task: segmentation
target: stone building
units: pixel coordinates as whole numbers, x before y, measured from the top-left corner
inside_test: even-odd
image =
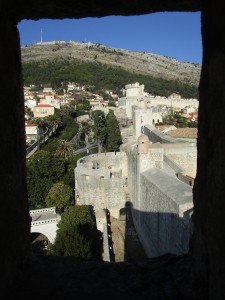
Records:
[[[85,204],[93,206],[94,210],[104,209],[108,209],[111,215],[119,219],[119,211],[121,207],[125,207],[126,200],[126,196],[124,188],[124,183],[127,177],[127,158],[124,152],[113,153],[99,153],[95,155],[90,155],[79,160],[75,169],[75,186],[76,204]]]
[[[123,97],[119,98],[118,103],[118,108],[123,108],[126,112],[128,119],[132,117],[132,106],[136,106],[143,109],[154,107],[162,107],[164,106],[169,107],[176,111],[176,110],[180,110],[188,106],[193,108],[197,110],[199,105],[198,99],[182,99],[180,95],[173,92],[168,98],[164,97],[156,96],[152,96],[145,92],[144,91],[144,85],[140,85],[137,83],[131,84],[125,85],[125,89],[123,89]],[[158,123],[161,122],[157,117],[153,118],[155,122],[150,125],[156,124],[158,119]]]
[[[54,106],[47,104],[40,104],[37,106],[33,107],[33,112],[34,118],[43,118],[47,116],[52,115],[54,114],[55,110]]]

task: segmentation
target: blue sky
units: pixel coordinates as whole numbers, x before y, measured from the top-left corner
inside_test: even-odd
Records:
[[[29,44],[33,44],[41,41],[41,31],[42,33],[42,42],[53,41],[65,41],[88,42],[99,43],[105,46],[138,51],[143,51],[170,57],[175,58],[179,61],[183,62],[198,63],[202,64],[202,49],[201,36],[200,13],[171,13],[165,12],[139,16],[131,16],[127,17],[121,16],[114,16],[99,18],[68,19],[60,20],[56,20],[42,19],[37,21],[23,20],[18,25],[21,45]]]

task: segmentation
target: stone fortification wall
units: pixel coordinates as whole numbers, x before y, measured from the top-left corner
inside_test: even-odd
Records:
[[[129,173],[128,182],[128,188],[132,204],[134,207],[138,207],[137,190],[137,182],[138,170],[137,159],[138,151],[137,144],[135,143],[131,144],[129,144],[127,148],[128,156],[128,175]]]
[[[111,215],[117,218],[119,217],[119,210],[125,206],[125,193],[122,182],[121,178],[110,178],[109,170],[88,170],[85,168],[79,167],[76,171],[76,203],[82,205],[80,204],[92,205],[96,210],[106,208],[111,211]]]
[[[148,158],[153,163],[153,167],[154,166],[161,169],[163,168],[163,149],[161,145],[159,144],[155,145],[151,144],[149,149]],[[142,163],[145,164],[144,160],[143,159]]]
[[[139,85],[138,81],[137,83],[129,84],[125,85],[125,92],[124,90],[126,97],[134,97],[143,95],[144,89],[144,85]]]
[[[132,201],[133,212],[136,216],[136,219],[139,218],[139,214],[136,214],[140,208],[140,203],[142,200],[140,194],[140,188],[141,190],[140,183],[141,179],[140,177],[140,173],[145,171],[153,167],[163,168],[163,150],[161,144],[154,145],[150,145],[147,154],[142,154],[140,149],[138,149],[137,144],[133,143],[128,145],[127,149],[128,163],[128,188],[130,195],[131,203]]]
[[[102,257],[103,261],[110,261],[109,243],[108,234],[108,226],[107,217],[105,209],[103,209],[95,211],[96,221],[97,229],[102,232],[103,250]]]
[[[127,129],[128,128],[124,129],[121,130],[122,134],[122,138],[123,144],[121,144],[120,149],[120,151],[127,151],[122,149],[128,148],[127,147],[127,144],[133,143],[134,139],[135,139],[134,134],[133,125],[131,129],[131,127]]]
[[[164,150],[164,154],[172,161],[179,166],[183,171],[182,170],[183,175],[187,175],[195,179],[197,167],[197,148],[195,143],[186,143],[184,144],[172,144],[174,145],[169,144],[163,145]]]
[[[160,109],[156,107],[153,107],[142,109],[136,106],[133,106],[132,109],[132,116],[134,129],[136,134],[136,139],[141,133],[141,125],[145,126],[147,124],[153,125],[162,122],[162,114]]]
[[[132,97],[126,98],[128,97],[123,97],[118,99],[118,107],[120,108],[124,108],[126,112],[126,115],[128,119],[132,119],[132,107],[135,106],[140,107],[138,108],[146,109],[147,107],[147,101],[145,100],[145,96],[134,96],[136,97]]]
[[[139,210],[133,214],[136,229],[140,239],[148,256],[151,257],[159,256],[167,253],[182,254],[187,253],[189,248],[189,241],[192,233],[191,212],[193,207],[192,194],[192,188],[177,179],[170,176],[160,169],[152,168],[142,173],[140,177],[140,199]]]
[[[119,107],[121,108],[115,108],[114,113],[117,119],[122,119],[123,117],[123,119],[127,118],[126,113],[126,112],[125,108]]]
[[[127,162],[125,153],[118,152],[116,153],[97,154],[85,157],[79,160],[75,169],[75,180],[76,202],[78,204],[92,205],[97,210],[106,208],[110,211],[111,215],[117,218],[119,217],[119,210],[125,206],[126,197],[124,187],[125,178],[127,175]]]
[[[164,154],[163,159],[164,162],[173,170],[174,170],[175,174],[182,173],[184,170],[175,162],[169,157],[168,156]]]
[[[102,170],[106,170],[106,172],[112,172],[112,176],[113,178],[115,173],[120,171],[121,169],[123,179],[128,176],[127,175],[127,157],[125,152],[108,152],[104,153],[99,153],[90,155],[85,157],[78,160],[77,165],[77,166],[81,165],[83,166],[87,169],[98,169],[102,171]]]
[[[188,106],[193,107],[196,111],[199,106],[199,101],[196,99],[182,99],[178,94],[172,94],[169,98],[157,96],[155,97],[144,92],[144,85],[140,85],[137,81],[137,83],[125,85],[125,89],[123,89],[123,97],[118,99],[118,107],[122,107],[126,109],[127,118],[132,119],[132,106],[134,105],[144,109],[151,107],[163,106],[170,107],[176,110],[180,110]],[[154,119],[159,120],[158,115]],[[150,122],[145,124],[151,124]]]
[[[197,153],[197,151],[196,144],[194,143],[175,143],[173,144],[166,144],[162,145],[164,150],[164,153],[167,155],[178,154],[193,153],[193,155]],[[177,140],[176,138],[175,141]]]
[[[138,139],[138,143],[129,144],[127,148],[128,164],[128,187],[132,209],[132,213],[136,229],[148,256],[151,257],[162,255],[168,252],[176,254],[180,254],[187,253],[188,249],[189,240],[192,230],[191,220],[189,212],[193,208],[192,192],[192,188],[188,183],[184,183],[174,175],[186,171],[177,163],[166,155],[176,155],[181,159],[186,160],[188,154],[194,154],[196,150],[195,144],[159,144],[161,143],[151,144],[148,141],[147,136],[141,135]],[[170,172],[163,170],[165,163],[171,167]],[[187,168],[184,163],[182,167]]]
[[[132,98],[126,99],[126,112],[128,119],[132,119],[133,121],[132,116],[132,107],[135,106],[139,107],[140,103],[139,102],[139,97],[134,97],[136,98]]]
[[[153,106],[161,105],[162,106],[172,107],[174,109],[182,109],[188,106],[192,106],[196,109],[198,109],[199,105],[199,101],[196,99],[178,99],[180,98],[175,99],[163,97],[155,96],[157,97],[152,96],[148,96],[150,97],[147,97],[149,103]]]
[[[109,110],[113,110],[115,113],[116,107],[109,106],[95,105],[97,106],[93,106],[92,110],[95,111],[95,110],[99,110],[103,111],[106,116],[109,112]]]
[[[144,127],[144,134],[148,136],[149,140],[153,143],[159,143],[163,144],[170,143],[185,143],[185,141],[178,139],[176,139],[167,135],[163,133],[153,126],[146,124]]]
[[[126,98],[124,97],[120,98],[118,100],[118,106],[121,108],[125,108],[126,106]]]
[[[125,187],[128,188],[130,201],[132,208],[132,213],[136,228],[148,256],[153,257],[170,252],[176,254],[182,254],[188,251],[189,238],[192,230],[189,211],[193,208],[192,195],[192,187],[184,183],[177,178],[175,174],[184,172],[182,167],[187,168],[184,164],[181,166],[175,161],[173,161],[173,157],[177,157],[181,165],[181,159],[186,160],[189,154],[194,157],[196,149],[195,144],[188,143],[168,144],[159,144],[161,143],[150,144],[147,136],[143,134],[139,136],[138,141],[134,141],[126,144],[126,152],[110,153],[101,153],[84,157],[78,161],[75,171],[76,203],[83,204],[92,205],[95,210],[107,208],[112,216],[119,219],[119,213],[120,209],[126,206],[126,198]],[[170,166],[172,173],[167,173],[163,169],[165,163]]]

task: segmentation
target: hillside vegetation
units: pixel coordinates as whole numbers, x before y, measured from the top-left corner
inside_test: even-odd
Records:
[[[173,92],[179,93],[184,97],[193,97],[198,98],[198,85],[201,65],[189,63],[181,63],[174,59],[145,52],[137,52],[119,49],[105,47],[99,44],[90,44],[70,42],[71,43],[50,43],[38,44],[27,46],[21,48],[23,68],[24,84],[43,84],[50,83],[54,86],[59,87],[63,81],[74,81],[95,90],[100,88],[113,90],[117,92],[128,83],[139,82],[145,85],[145,91],[154,94],[167,96]]]

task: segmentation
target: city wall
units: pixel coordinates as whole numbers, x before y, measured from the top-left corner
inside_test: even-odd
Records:
[[[127,152],[109,153],[100,153],[84,157],[78,161],[75,171],[75,180],[76,202],[78,204],[92,205],[95,210],[104,209],[108,209],[113,217],[119,218],[119,213],[120,209],[126,207],[126,191],[129,190],[129,198],[131,203],[133,220],[140,239],[148,256],[152,257],[167,253],[182,254],[188,252],[189,240],[192,231],[191,214],[193,205],[191,184],[185,183],[178,179],[178,174],[182,175],[185,174],[187,167],[184,163],[191,154],[194,162],[196,151],[196,146],[190,143],[166,144],[150,144],[147,135],[140,135],[137,142],[135,141],[127,144],[125,148]],[[171,167],[170,174],[164,170],[165,163]],[[181,162],[183,156],[183,166]],[[178,162],[174,159],[177,158]]]
[[[135,133],[136,138],[138,138],[141,133],[141,126],[142,124],[144,128],[145,126],[145,124],[150,124],[153,128],[154,124],[156,124],[162,122],[162,118],[161,111],[159,108],[155,107],[143,108],[136,106],[132,106],[132,116]]]
[[[143,95],[144,91],[144,85],[140,85],[137,81],[136,83],[130,84],[125,85],[125,89],[124,92],[126,95],[126,97],[133,97],[141,95]]]
[[[192,106],[196,109],[198,109],[199,105],[199,103],[197,99],[189,99],[177,98],[173,98],[167,97],[169,98],[157,96],[156,97],[152,96],[148,96],[147,98],[149,103],[153,106],[157,106],[157,105],[170,107],[173,109],[179,110],[184,108],[188,106]]]
[[[174,93],[167,98],[158,96],[153,96],[145,92],[144,91],[144,85],[140,85],[137,81],[136,83],[130,84],[125,85],[125,89],[123,89],[123,97],[118,99],[118,107],[122,107],[126,109],[127,118],[132,119],[132,105],[142,108],[161,106],[169,107],[175,110],[180,110],[186,107],[190,106],[197,110],[199,105],[198,99],[184,99],[179,95]]]
[[[183,174],[185,171],[185,166],[182,167],[171,159],[166,159],[165,152],[169,155],[174,154],[182,156],[188,153],[195,153],[195,147],[190,144],[169,144],[163,145],[158,143],[146,145],[147,141],[144,135],[139,137],[138,144],[130,144],[128,147],[128,168],[129,172],[128,184],[134,224],[147,255],[150,257],[158,256],[166,253],[183,254],[188,251],[189,243],[189,239],[192,231],[191,214],[193,206],[192,191],[191,184],[185,183],[178,179],[177,174]],[[165,159],[168,164],[171,161],[170,167],[174,174],[168,174],[164,169]]]
[[[155,127],[148,124],[144,126],[144,134],[148,136],[149,140],[153,143],[159,143],[163,144],[170,143],[185,143],[185,141],[178,139],[176,139],[165,134],[160,131]]]
[[[141,128],[141,117],[145,121],[154,115],[150,108],[146,111],[139,106],[131,106],[136,134],[121,147],[121,152],[115,153],[100,153],[88,156],[79,160],[75,172],[75,180],[76,202],[78,204],[92,205],[95,210],[104,209],[108,209],[113,217],[119,218],[120,209],[126,207],[126,199],[130,199],[132,210],[132,214],[136,229],[147,254],[150,257],[158,256],[167,253],[182,254],[188,252],[189,242],[189,238],[192,230],[191,219],[191,211],[193,206],[192,193],[192,184],[196,171],[196,156],[197,154],[196,143],[188,143],[183,140],[173,138],[161,132],[153,126],[149,125],[144,125],[144,134],[136,132]],[[133,96],[134,101],[140,101]],[[128,190],[129,197],[125,194]]]
[[[183,143],[179,143],[177,144],[164,144],[163,146],[165,158],[169,158],[172,162],[176,163],[183,171],[181,172],[176,172],[185,175],[189,176],[195,179],[197,167],[197,148],[195,143],[187,143],[181,144]]]
[[[134,219],[136,230],[148,257],[155,257],[166,253],[181,254],[187,253],[189,249],[189,243],[192,232],[191,216],[193,207],[192,194],[192,188],[179,180],[166,174],[164,171],[156,168],[152,168],[142,173],[140,177],[140,199],[139,208],[134,215],[136,215]]]
[[[192,142],[186,142],[180,139],[171,137],[161,132],[161,131],[150,125],[144,126],[144,132],[152,143],[161,143],[163,147],[164,151],[164,156],[165,154],[164,161],[167,163],[173,168],[172,164],[176,163],[184,172],[181,172],[188,176],[195,178],[197,167],[197,151],[196,140],[193,139]],[[181,173],[180,171],[175,173]]]
[[[111,152],[109,153],[101,153],[88,156],[79,160],[75,169],[75,181],[76,203],[81,204],[92,205],[95,210],[104,209],[108,209],[111,215],[119,219],[119,210],[125,206],[126,200],[126,196],[124,187],[127,176],[127,159],[124,152],[119,152],[117,153]]]

